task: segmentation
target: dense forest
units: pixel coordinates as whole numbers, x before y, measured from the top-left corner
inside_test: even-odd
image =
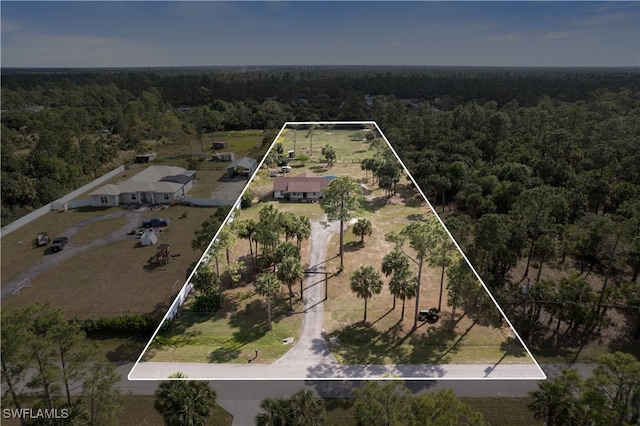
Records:
[[[256,129],[277,130],[286,121],[375,120],[467,253],[481,276],[516,320],[520,331],[535,346],[561,341],[576,346],[613,323],[623,324],[624,344],[631,340],[636,351],[640,332],[640,168],[640,71],[631,69],[349,68],[297,68],[110,70],[2,70],[2,221],[3,225],[89,181],[106,170],[127,161],[151,139],[168,145],[191,135],[201,140],[204,133],[226,130]],[[576,272],[548,279],[545,268]]]

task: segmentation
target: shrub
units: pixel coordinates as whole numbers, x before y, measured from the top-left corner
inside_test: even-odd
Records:
[[[218,311],[221,307],[220,300],[218,294],[212,294],[208,295],[196,295],[191,309],[195,312],[204,313],[214,313]]]
[[[83,330],[88,335],[99,335],[103,334],[114,335],[147,335],[152,334],[160,323],[160,318],[146,314],[141,315],[137,314],[131,314],[125,313],[124,315],[113,317],[103,317],[98,319],[72,320],[78,322]]]

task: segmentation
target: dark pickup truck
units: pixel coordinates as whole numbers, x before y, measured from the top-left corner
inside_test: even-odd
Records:
[[[143,228],[153,228],[164,227],[168,225],[168,221],[167,219],[159,218],[153,218],[148,221],[144,221],[142,225]]]

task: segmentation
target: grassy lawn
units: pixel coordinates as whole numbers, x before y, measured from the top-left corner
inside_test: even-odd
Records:
[[[460,397],[459,399],[464,403],[469,405],[473,410],[479,411],[483,414],[486,424],[500,426],[519,426],[521,425],[542,426],[544,423],[534,418],[532,413],[528,409],[529,398],[524,397],[510,398],[488,397]],[[355,399],[349,398],[326,398],[325,401],[327,410],[327,414],[325,418],[325,424],[330,425],[355,426],[358,425],[354,405]]]
[[[156,246],[141,247],[139,241],[133,238],[108,244],[80,254],[60,263],[32,280],[31,287],[23,288],[19,294],[3,300],[3,307],[9,309],[37,302],[44,303],[48,301],[54,306],[61,308],[71,317],[85,318],[118,315],[124,312],[141,313],[153,312],[163,315],[177,292],[184,282],[189,265],[200,257],[200,253],[194,252],[191,248],[194,230],[212,213],[214,209],[174,206],[159,212],[153,211],[145,213],[146,217],[161,216],[173,219],[160,236],[158,242],[170,244],[172,253],[177,255],[168,266],[152,267],[146,261],[158,251]],[[64,213],[50,213],[39,220],[58,214],[62,219],[76,214],[75,210]],[[34,255],[31,261],[34,265],[42,254],[41,248],[37,259]],[[15,237],[14,233],[24,232],[25,227],[5,237]],[[71,226],[81,219],[77,219],[66,225]],[[28,268],[24,261],[21,271]],[[3,266],[7,256],[3,253]],[[184,213],[188,214],[186,218],[180,219]]]
[[[398,194],[388,199],[357,164],[348,160],[359,155],[372,156],[363,140],[353,140],[356,132],[339,130],[314,133],[314,141],[333,143],[346,161],[328,168],[324,162],[294,167],[291,176],[307,171],[317,174],[350,175],[365,187],[366,205],[357,217],[365,217],[372,221],[374,232],[362,245],[349,227],[345,233],[345,271],[329,279],[324,326],[329,336],[338,338],[339,343],[331,346],[333,353],[340,362],[347,364],[489,363],[527,363],[531,361],[508,327],[498,325],[498,310],[486,305],[472,315],[459,309],[455,324],[451,320],[451,311],[446,307],[447,293],[443,293],[443,310],[438,324],[421,323],[417,330],[412,330],[415,301],[409,300],[406,304],[404,319],[400,319],[401,301],[392,310],[393,298],[385,284],[382,292],[368,301],[368,322],[363,323],[363,303],[350,290],[349,278],[352,272],[364,263],[379,269],[383,258],[394,246],[384,236],[391,231],[398,231],[413,221],[434,219],[433,214],[419,194],[403,180],[398,184]],[[261,362],[270,362],[288,350],[279,341],[286,336],[298,336],[302,315],[289,315],[284,301],[281,326],[276,320],[273,332],[266,333],[264,301],[253,294],[253,274],[246,274],[241,289],[229,290],[228,282],[224,284],[227,296],[225,311],[213,317],[183,311],[173,331],[157,340],[148,358],[155,361],[222,362],[244,362],[253,356],[257,347],[261,352]],[[279,210],[305,214],[313,220],[321,217],[323,213],[318,203],[307,203],[263,201],[241,212],[239,218],[258,218],[259,211],[265,204],[274,203]],[[440,269],[427,266],[425,261],[422,279],[420,309],[437,306],[440,282]],[[265,200],[269,198],[273,180],[262,170],[252,182],[251,189]],[[339,264],[338,235],[333,235],[327,245],[327,271],[337,271]],[[248,262],[248,242],[239,239],[230,251],[231,260],[242,259]],[[303,266],[308,256],[309,243],[304,243],[302,252]],[[225,261],[219,261],[224,282]],[[293,143],[290,131],[284,143]],[[415,257],[409,247],[408,254]],[[418,267],[413,264],[414,274]]]
[[[124,218],[116,218],[112,219],[106,219],[93,223],[87,225],[73,235],[73,242],[77,244],[84,244],[112,233],[123,227],[128,221]]]
[[[302,304],[298,301],[290,311],[288,299],[281,297],[271,301],[272,317],[272,330],[268,330],[266,300],[247,288],[242,287],[225,292],[225,305],[223,310],[214,315],[201,314],[192,312],[187,304],[175,322],[171,331],[158,336],[145,354],[145,361],[157,361],[215,363],[247,363],[249,359],[258,363],[271,363],[286,353],[291,346],[282,344],[282,339],[289,337],[299,338],[302,319]],[[254,360],[256,348],[260,356]]]
[[[296,154],[303,153],[310,155],[312,159],[316,159],[321,163],[324,159],[322,152],[322,147],[328,144],[334,148],[336,153],[336,159],[338,163],[355,161],[359,163],[361,159],[366,158],[371,156],[372,151],[369,150],[369,145],[365,140],[365,130],[358,130],[327,128],[318,128],[313,131],[313,137],[309,134],[309,130],[299,130],[295,132],[287,128],[278,141],[282,143],[285,153],[290,150],[296,150]]]
[[[121,211],[114,207],[112,208],[91,208],[75,209],[64,212],[51,211],[41,217],[1,238],[0,241],[2,253],[1,259],[2,279],[3,284],[13,279],[37,263],[44,255],[46,247],[35,248],[35,239],[39,231],[48,232],[51,240],[79,222],[92,217]]]
[[[451,328],[451,311],[446,305],[447,296],[446,287],[443,296],[443,308],[440,321],[436,324],[420,323],[417,330],[411,331],[415,309],[415,300],[406,300],[404,320],[401,320],[401,300],[396,301],[396,306],[393,310],[393,297],[386,286],[387,277],[381,294],[375,295],[368,301],[367,322],[363,324],[364,301],[351,292],[349,278],[352,272],[363,264],[371,265],[379,271],[384,256],[393,249],[393,245],[383,238],[389,231],[398,231],[414,220],[427,220],[434,216],[425,203],[420,204],[415,196],[415,191],[401,183],[398,187],[399,195],[387,200],[381,190],[370,184],[365,192],[368,204],[356,217],[367,217],[373,224],[374,234],[365,238],[364,246],[360,244],[359,238],[352,234],[350,226],[345,232],[345,272],[330,278],[328,300],[325,304],[325,327],[330,336],[338,338],[339,344],[332,346],[332,352],[340,362],[347,364],[432,363],[465,363],[530,362],[529,358],[519,344],[513,340],[515,336],[508,327],[495,326],[498,310],[485,307],[478,320],[458,310],[455,328]],[[420,298],[420,309],[438,305],[440,270],[424,264]],[[327,254],[329,270],[337,271],[339,265],[339,237],[335,234],[329,242]],[[359,165],[333,166],[336,172],[342,171],[364,181],[364,172],[359,170]],[[418,267],[413,264],[414,274]]]

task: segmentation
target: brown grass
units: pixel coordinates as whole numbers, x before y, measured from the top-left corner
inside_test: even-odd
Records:
[[[23,288],[19,295],[13,296],[3,301],[4,308],[23,306],[36,302],[51,302],[53,306],[61,308],[71,317],[92,318],[103,316],[118,315],[124,312],[140,313],[153,312],[164,314],[174,295],[184,283],[188,266],[200,257],[200,253],[195,252],[190,248],[194,232],[207,217],[213,213],[213,209],[191,208],[184,206],[176,206],[163,211],[160,215],[174,218],[159,238],[159,243],[171,244],[171,252],[178,255],[168,266],[153,268],[146,261],[158,251],[156,246],[139,247],[139,240],[133,239],[109,244],[76,256],[60,264],[32,280],[31,287]],[[183,212],[188,212],[187,219],[178,219]],[[159,216],[158,212],[148,212],[147,216]]]
[[[0,242],[2,251],[1,261],[2,273],[2,284],[6,283],[36,264],[44,255],[46,247],[35,248],[35,239],[39,231],[47,231],[51,240],[82,220],[101,215],[121,211],[116,207],[107,209],[97,208],[90,208],[70,210],[65,212],[52,211],[3,237]]]
[[[514,349],[512,340],[515,336],[509,328],[492,325],[498,317],[497,308],[481,313],[479,322],[469,316],[459,317],[464,312],[459,308],[455,328],[451,329],[451,309],[447,307],[446,276],[442,302],[441,320],[435,325],[420,322],[417,330],[412,332],[413,320],[415,313],[415,299],[406,301],[404,319],[400,321],[401,300],[396,301],[396,308],[392,311],[393,297],[387,288],[388,278],[383,278],[385,284],[381,293],[368,300],[367,323],[363,323],[364,301],[351,292],[349,278],[353,271],[363,265],[371,265],[382,274],[380,268],[383,258],[394,246],[383,238],[388,232],[398,231],[415,219],[424,220],[434,216],[426,204],[416,205],[411,188],[399,184],[399,194],[385,202],[380,190],[369,184],[372,191],[366,198],[377,207],[368,206],[358,217],[366,216],[373,222],[374,234],[365,238],[364,246],[359,245],[359,238],[352,234],[350,226],[345,232],[345,268],[343,273],[331,278],[329,285],[329,299],[325,305],[325,327],[328,333],[338,337],[341,343],[333,348],[334,354],[344,363],[411,363],[424,362],[453,363],[530,362],[523,351]],[[441,270],[430,267],[424,262],[419,310],[438,306]],[[328,245],[329,270],[337,270],[339,266],[339,239],[335,234]],[[354,165],[345,167],[350,175],[358,175]],[[409,248],[406,253],[415,258],[415,254]],[[413,264],[412,268],[417,274],[417,265]]]

